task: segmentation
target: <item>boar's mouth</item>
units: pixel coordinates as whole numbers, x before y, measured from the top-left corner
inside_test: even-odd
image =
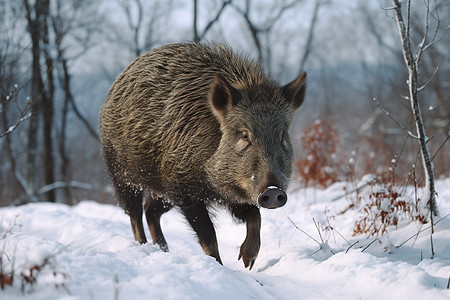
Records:
[[[275,186],[269,186],[267,189],[258,196],[258,202],[261,207],[269,209],[273,209],[281,207],[285,205],[287,201],[287,196],[285,192],[279,188]]]

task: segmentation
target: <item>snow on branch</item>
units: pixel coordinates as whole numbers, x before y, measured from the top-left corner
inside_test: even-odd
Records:
[[[1,138],[11,133],[23,122],[28,119],[32,116],[31,109],[31,108],[33,104],[31,100],[29,98],[25,107],[25,108],[21,109],[17,103],[17,96],[18,88],[16,84],[15,88],[15,92],[7,96],[6,99],[5,103],[1,104],[0,107],[0,112],[6,111],[6,106],[10,104],[13,97],[16,104],[17,109],[20,113],[20,115],[16,122],[12,125],[7,128],[5,132],[0,132],[0,138]]]
[[[50,184],[44,186],[39,189],[38,192],[41,196],[42,195],[50,191],[57,189],[61,189],[69,187],[74,188],[85,190],[92,190],[92,185],[87,183],[80,182],[74,181],[67,182],[61,181],[57,181]]]

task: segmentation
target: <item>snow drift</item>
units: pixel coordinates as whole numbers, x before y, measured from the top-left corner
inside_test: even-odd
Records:
[[[396,228],[392,227],[379,239],[351,236],[358,209],[346,210],[349,201],[345,196],[331,202],[342,194],[345,183],[338,183],[324,190],[309,188],[291,192],[288,203],[282,208],[275,210],[262,210],[262,246],[253,270],[249,272],[237,258],[240,245],[245,237],[245,227],[234,223],[228,213],[217,209],[219,246],[224,266],[219,265],[213,258],[204,255],[193,234],[180,214],[174,210],[163,216],[162,224],[171,252],[167,253],[150,244],[141,245],[133,240],[128,218],[119,207],[86,201],[72,207],[61,204],[38,203],[0,209],[0,247],[3,273],[8,274],[14,267],[14,283],[0,291],[1,299],[276,299],[450,299],[449,279],[450,273],[450,221],[448,217],[439,220],[433,235],[434,257],[432,257],[429,224],[401,222]],[[450,179],[437,181],[438,201],[441,217],[450,213]],[[40,266],[33,273],[36,280],[32,285],[26,280],[34,266]],[[397,248],[410,237],[409,241]]]

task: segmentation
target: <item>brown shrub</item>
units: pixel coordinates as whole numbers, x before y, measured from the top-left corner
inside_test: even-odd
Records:
[[[406,189],[392,184],[392,181],[386,182],[381,178],[370,184],[371,189],[367,200],[360,211],[360,217],[355,223],[353,231],[353,235],[363,234],[369,237],[375,236],[378,237],[386,233],[389,226],[397,226],[401,220],[416,221],[424,221],[417,212],[416,204],[409,200],[411,198],[406,193]],[[364,201],[365,196],[360,196],[359,201]]]
[[[305,186],[313,186],[326,187],[333,183],[341,180],[345,178],[346,159],[340,161],[337,157],[337,148],[339,144],[338,136],[334,126],[334,123],[330,121],[326,122],[321,120],[316,120],[310,127],[306,127],[301,137],[302,146],[303,150],[299,154],[300,158],[295,163],[302,180],[304,181]]]

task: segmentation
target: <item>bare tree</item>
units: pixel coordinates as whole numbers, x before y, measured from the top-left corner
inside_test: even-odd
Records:
[[[267,40],[270,35],[272,30],[277,22],[279,22],[285,12],[299,4],[302,0],[293,0],[289,2],[283,1],[280,6],[278,2],[274,3],[275,6],[270,10],[274,12],[267,19],[259,22],[253,19],[252,14],[252,0],[246,0],[243,8],[234,3],[232,5],[244,20],[251,34],[252,39],[258,54],[258,60],[263,63],[267,70],[270,71],[271,61],[271,47],[270,43],[264,44],[262,40],[264,35]]]
[[[174,10],[174,0],[154,0],[150,1],[140,0],[115,0],[111,2],[114,12],[114,17],[110,18],[106,15],[102,21],[98,25],[101,29],[100,44],[106,40],[107,46],[102,50],[114,57],[112,58],[106,54],[104,58],[98,57],[96,60],[106,79],[111,82],[115,79],[119,72],[127,66],[129,62],[141,54],[152,49],[156,46],[164,43],[170,39],[170,35],[177,32],[173,28],[173,24],[170,23],[172,14]]]
[[[70,181],[68,176],[68,154],[65,148],[66,138],[67,116],[72,110],[85,126],[95,139],[99,139],[96,130],[81,113],[76,104],[71,87],[71,74],[68,65],[84,54],[92,44],[92,33],[101,20],[97,10],[92,9],[96,4],[86,0],[73,0],[69,1],[55,0],[23,0],[9,4],[8,8],[21,14],[15,18],[9,16],[8,25],[23,17],[27,26],[21,26],[21,35],[26,29],[31,43],[16,52],[0,51],[7,59],[0,59],[1,74],[0,78],[3,95],[3,87],[12,92],[1,99],[1,124],[0,137],[5,137],[5,152],[8,158],[10,170],[26,198],[16,199],[21,202],[39,201],[42,197],[51,202],[56,201],[56,189],[67,189],[67,195],[71,186],[86,188],[82,183]],[[26,54],[31,56],[31,78],[29,82],[18,76],[20,88],[11,89],[11,83],[3,80],[7,63],[17,56],[17,64],[24,66],[27,62]],[[22,162],[17,160],[19,143],[14,143],[9,134],[28,118],[27,160],[25,164],[24,180],[20,171]],[[17,101],[20,89],[29,93],[29,101],[23,105]],[[18,120],[11,124],[8,120],[7,108],[9,103],[16,103],[18,114],[11,109],[11,120]],[[62,114],[58,113],[60,99],[63,104]],[[56,145],[58,145],[60,160],[56,152]],[[57,165],[59,161],[61,167],[58,172]]]
[[[45,68],[46,82],[47,89],[45,94],[42,98],[41,111],[43,118],[43,152],[44,174],[44,184],[47,185],[51,184],[55,181],[55,177],[53,147],[53,139],[52,135],[54,123],[54,107],[55,85],[54,74],[53,70],[54,60],[50,52],[51,46],[49,26],[50,20],[50,0],[42,2],[43,8],[43,12],[46,17],[43,19],[42,36],[41,38],[43,45],[42,51],[45,62]],[[56,202],[55,190],[49,190],[46,196],[48,202]]]
[[[23,4],[25,9],[25,13],[28,24],[28,28],[32,44],[32,69],[31,92],[33,104],[31,108],[32,115],[30,119],[28,137],[27,160],[27,195],[30,200],[36,201],[37,171],[38,139],[38,132],[40,111],[43,97],[46,97],[44,89],[44,83],[42,77],[42,72],[40,60],[41,58],[41,48],[43,28],[49,11],[45,9],[48,7],[48,0],[38,0],[33,4],[28,0],[23,0]]]
[[[96,5],[89,0],[71,1],[55,0],[50,14],[52,30],[55,38],[54,47],[56,51],[55,68],[58,74],[60,84],[64,92],[63,106],[61,113],[60,126],[58,138],[58,148],[61,161],[60,168],[60,176],[65,185],[57,185],[65,190],[65,202],[72,203],[71,181],[69,176],[70,160],[66,148],[66,144],[67,140],[66,136],[68,115],[71,107],[77,117],[95,140],[99,141],[99,137],[96,130],[89,122],[85,116],[81,113],[75,101],[71,86],[71,76],[69,68],[69,63],[84,55],[92,45],[93,34],[97,29],[100,17],[95,13]]]
[[[422,40],[416,46],[417,51],[414,51],[410,34],[410,19],[411,0],[406,1],[406,13],[402,9],[402,3],[397,0],[393,0],[395,15],[401,42],[404,60],[408,71],[408,86],[409,94],[408,98],[411,106],[415,121],[416,129],[416,134],[408,132],[408,134],[419,142],[422,160],[425,176],[425,184],[423,197],[421,200],[421,206],[418,212],[426,219],[430,214],[431,222],[433,222],[433,215],[438,216],[438,210],[436,202],[435,180],[432,159],[428,146],[429,137],[427,137],[423,119],[418,95],[420,90],[426,87],[418,87],[418,77],[420,62],[423,53],[437,42],[435,33],[430,40],[428,36],[429,32],[430,5],[429,0],[425,2],[426,7],[425,28]]]
[[[4,0],[0,0],[0,102],[0,203],[9,204],[8,198],[17,198],[27,193],[27,187],[26,182],[20,171],[21,167],[17,157],[24,153],[16,151],[15,147],[20,141],[20,133],[23,133],[27,122],[31,116],[31,100],[23,95],[25,94],[28,76],[22,71],[21,58],[25,55],[24,50],[29,42],[22,35],[25,24],[22,13],[19,8],[22,4],[18,2],[13,2]],[[4,196],[7,202],[2,202]]]
[[[141,0],[135,0],[131,1],[119,1],[119,4],[125,14],[128,26],[132,33],[132,37],[135,56],[139,56],[143,50],[140,44],[139,37],[140,39],[140,32],[142,31],[144,10],[143,4]],[[132,11],[132,5],[134,5],[136,9],[136,14],[137,15],[133,16]],[[153,16],[149,22],[154,22]]]
[[[299,73],[303,71],[304,71],[305,65],[310,53],[311,49],[312,49],[312,45],[315,29],[317,23],[317,19],[320,7],[326,2],[323,0],[316,0],[314,6],[313,12],[306,40],[305,46],[302,57],[301,58],[299,66],[300,66],[299,71]]]
[[[118,0],[118,5],[125,18],[126,22],[125,26],[121,26],[121,30],[113,32],[107,32],[110,36],[111,41],[121,44],[123,47],[128,48],[135,58],[136,57],[152,48],[158,43],[160,38],[157,33],[156,30],[161,21],[168,16],[172,7],[172,0],[156,1],[152,1],[134,0],[130,1],[126,0]]]
[[[222,0],[222,4],[217,12],[211,20],[209,20],[207,24],[203,30],[199,34],[198,27],[198,0],[193,0],[194,8],[193,22],[194,36],[194,40],[195,42],[199,42],[203,39],[204,39],[206,35],[208,32],[212,27],[219,19],[224,10],[228,5],[232,3],[232,0]]]

